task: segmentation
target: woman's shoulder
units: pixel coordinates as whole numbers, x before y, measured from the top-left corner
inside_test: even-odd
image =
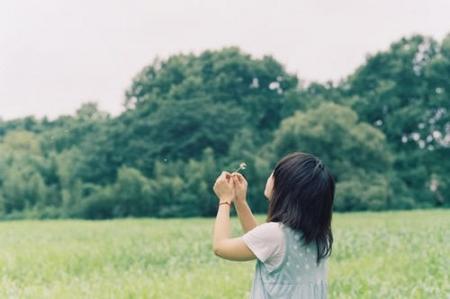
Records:
[[[272,239],[278,239],[282,238],[283,233],[282,224],[281,224],[277,222],[266,222],[257,226],[252,230],[253,234],[264,235]]]
[[[262,227],[265,229],[270,230],[279,231],[283,228],[284,224],[280,222],[274,222],[270,221],[272,222],[266,222],[260,225]]]
[[[275,233],[280,233],[280,235],[283,231],[287,231],[292,234],[301,234],[301,231],[295,230],[289,226],[281,222],[266,222],[258,226],[260,230],[269,231],[271,231]]]

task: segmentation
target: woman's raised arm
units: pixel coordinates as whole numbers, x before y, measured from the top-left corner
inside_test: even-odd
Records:
[[[246,232],[254,228],[258,225],[256,219],[252,213],[246,199],[247,187],[248,184],[245,178],[239,173],[233,171],[232,176],[233,180],[236,194],[235,195],[234,205],[236,209],[242,227],[245,233]]]

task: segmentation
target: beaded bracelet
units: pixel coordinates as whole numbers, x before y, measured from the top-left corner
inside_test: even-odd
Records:
[[[227,204],[231,206],[231,203],[226,201],[219,203],[219,206],[223,204]]]

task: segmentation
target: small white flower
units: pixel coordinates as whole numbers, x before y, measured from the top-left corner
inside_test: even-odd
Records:
[[[241,162],[243,163],[240,163],[239,167],[235,170],[232,172],[238,172],[242,169],[245,169],[247,165],[245,162]]]
[[[310,266],[308,265],[310,264],[306,264],[305,267],[307,269],[309,269]]]

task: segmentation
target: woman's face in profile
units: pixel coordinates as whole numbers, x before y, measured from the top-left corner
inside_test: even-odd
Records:
[[[266,197],[269,201],[272,195],[273,185],[273,170],[272,172],[268,178],[266,184],[264,192],[265,197]]]

